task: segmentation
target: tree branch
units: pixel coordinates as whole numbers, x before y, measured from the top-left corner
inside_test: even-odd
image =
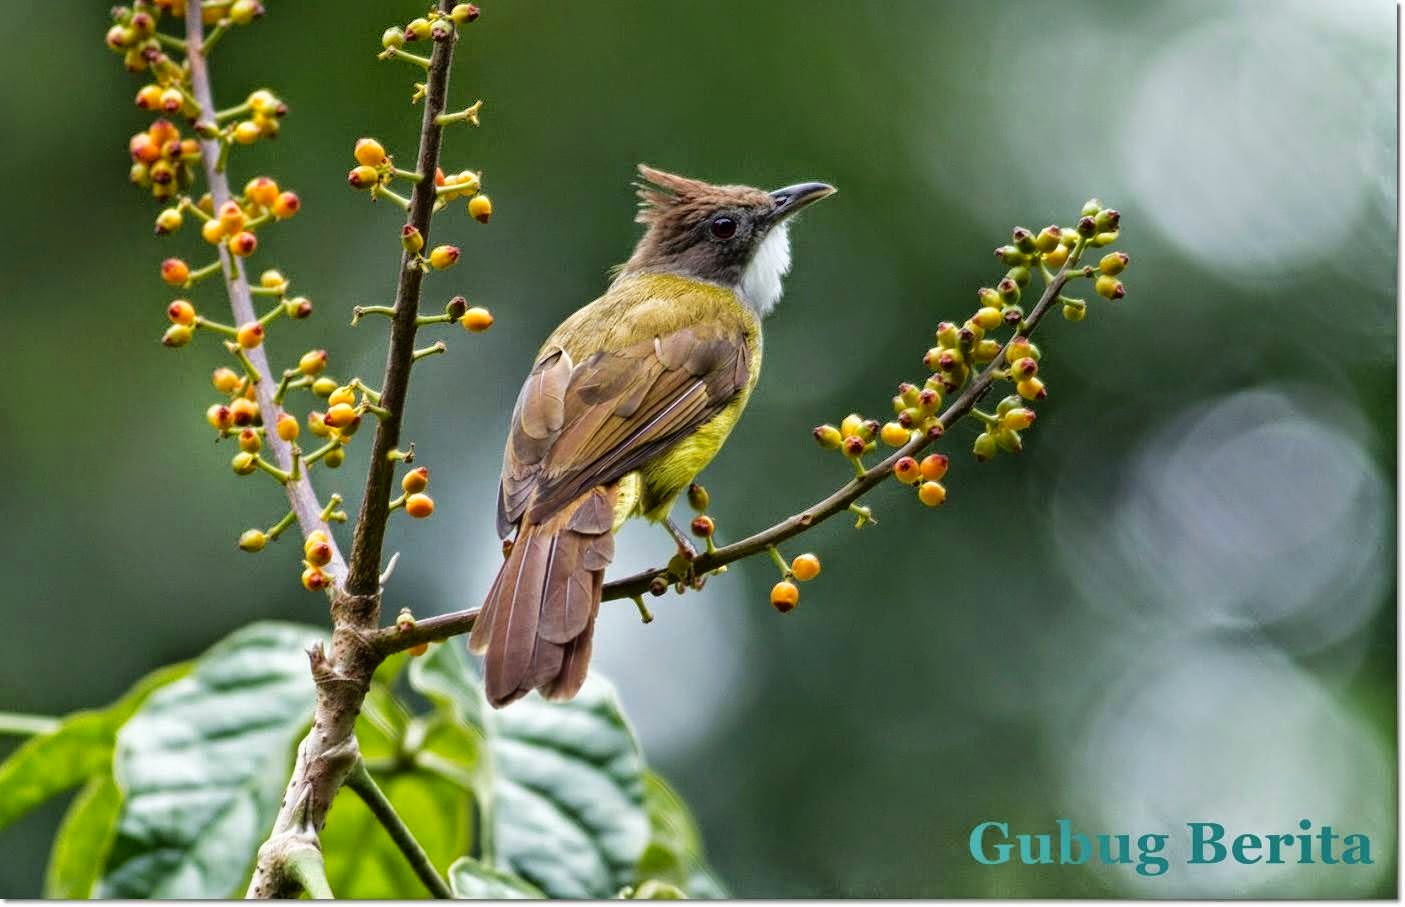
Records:
[[[325,530],[332,551],[331,560],[323,569],[332,578],[334,588],[339,588],[346,577],[347,566],[328,526],[321,516],[323,508],[318,500],[307,470],[303,469],[298,478],[285,484],[287,494],[304,538],[319,529]],[[186,16],[186,57],[189,67],[193,94],[201,110],[201,119],[212,121],[216,110],[205,53],[201,15]],[[224,243],[217,246],[232,312],[237,326],[257,320],[242,259],[231,255]],[[274,415],[282,409],[274,399],[277,388],[263,346],[244,351],[262,379],[255,386],[258,406],[266,424],[273,425]],[[221,158],[220,143],[214,139],[200,139],[204,173],[216,211],[231,197],[227,177],[218,164]],[[292,470],[292,446],[273,432],[266,432],[263,442],[272,452],[276,466],[285,471]]]
[[[417,876],[435,898],[444,899],[453,899],[453,893],[446,881],[439,875],[428,856],[372,777],[366,767],[364,761],[358,760],[346,780],[346,786],[355,791],[386,830]]]
[[[938,440],[939,436],[919,435],[881,462],[850,481],[829,496],[770,527],[740,541],[701,554],[692,562],[696,574],[702,575],[742,559],[767,551],[770,547],[805,532],[838,513],[847,512],[850,505],[891,475],[894,466],[903,456],[916,456]],[[945,430],[967,415],[993,385],[1004,358],[1005,349],[1015,336],[1029,337],[1056,301],[1067,282],[1083,272],[1077,264],[1083,250],[1081,243],[1062,269],[1049,280],[1041,296],[1015,335],[1001,345],[1000,352],[941,415],[940,422]],[[420,620],[410,628],[386,627],[367,636],[368,644],[383,657],[423,643],[441,641],[471,630],[480,610],[475,607]],[[603,600],[633,598],[649,592],[656,579],[673,580],[667,568],[652,568],[604,585]]]
[[[309,651],[317,698],[312,728],[299,746],[296,761],[270,837],[261,848],[247,895],[260,898],[295,897],[306,885],[285,865],[290,855],[320,847],[318,836],[335,795],[360,762],[354,725],[375,670],[385,656],[366,640],[380,622],[380,564],[394,465],[391,454],[398,442],[413,358],[417,316],[423,272],[407,252],[400,262],[400,274],[379,406],[389,412],[378,420],[362,503],[345,578],[334,590],[331,608],[333,627],[330,654],[319,643]],[[435,119],[444,108],[455,36],[434,43],[428,69],[417,168],[423,176],[411,195],[410,222],[427,238],[435,199],[434,176],[438,163],[442,129]],[[200,38],[199,15],[188,16],[187,43],[198,47]],[[209,100],[208,79],[202,61],[198,71],[205,84],[205,104]],[[448,13],[451,0],[438,0],[441,11]]]

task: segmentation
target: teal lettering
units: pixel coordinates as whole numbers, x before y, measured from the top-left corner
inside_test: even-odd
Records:
[[[1012,846],[1008,843],[995,844],[993,848],[997,855],[993,858],[987,855],[983,840],[986,831],[992,829],[997,830],[1003,838],[1008,838],[1008,824],[986,820],[973,828],[969,840],[969,849],[972,856],[977,862],[986,865],[999,865],[1008,862]]]
[[[1188,863],[1193,864],[1212,864],[1222,862],[1227,856],[1226,848],[1219,842],[1225,831],[1223,826],[1212,822],[1190,822],[1188,826],[1192,834],[1192,853]],[[1211,857],[1206,855],[1206,847],[1210,848]]]

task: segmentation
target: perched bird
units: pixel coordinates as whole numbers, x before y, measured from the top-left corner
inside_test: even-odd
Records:
[[[504,454],[497,513],[499,535],[514,540],[471,634],[469,649],[484,654],[485,691],[498,708],[539,687],[548,698],[569,699],[585,681],[606,568],[614,555],[613,533],[631,516],[663,523],[682,550],[689,543],[668,517],[675,498],[718,452],[738,419],[759,376],[762,356],[761,319],[777,305],[790,264],[789,221],[796,212],[836,191],[826,183],[806,182],[770,192],[748,187],[713,185],[640,165],[638,221],[647,226],[630,259],[620,267],[606,293],[567,318],[545,342],[517,399]]]

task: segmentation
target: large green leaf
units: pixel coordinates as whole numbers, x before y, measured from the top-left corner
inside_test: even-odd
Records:
[[[114,741],[118,729],[155,690],[189,673],[190,664],[178,664],[158,670],[142,679],[118,701],[105,709],[80,711],[65,717],[54,731],[31,738],[18,748],[0,767],[0,828],[4,827],[46,800],[98,776],[110,774]]]
[[[463,899],[502,900],[517,899],[541,899],[545,897],[544,893],[521,878],[499,871],[469,857],[462,857],[451,866],[449,872],[449,882],[456,897]]]
[[[316,628],[270,622],[250,625],[223,639],[198,659],[192,674],[154,693],[118,733],[114,775],[125,797],[117,832],[97,894],[106,897],[228,898],[236,892],[276,814],[293,754],[293,743],[309,722],[315,696],[304,649],[325,634]]]
[[[44,897],[54,899],[85,899],[91,896],[114,839],[123,797],[110,772],[105,771],[90,779],[71,804],[61,824],[51,848],[44,886]]]
[[[492,829],[492,864],[523,878],[554,898],[608,898],[635,880],[636,864],[649,839],[649,825],[644,806],[644,765],[635,736],[622,714],[612,687],[594,674],[573,701],[551,703],[534,694],[501,711],[491,712],[459,646],[451,644],[438,647],[411,667],[411,685],[430,697],[453,703],[459,718],[476,723],[487,739],[492,766],[492,795],[483,805]]]
[[[639,861],[637,875],[641,889],[646,881],[656,881],[679,887],[692,898],[724,898],[729,896],[725,889],[715,878],[705,863],[701,836],[693,816],[684,802],[661,777],[648,771],[644,777],[646,806],[650,827],[650,840]]]

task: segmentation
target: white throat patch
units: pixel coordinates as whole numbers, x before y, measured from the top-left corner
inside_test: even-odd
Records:
[[[783,292],[782,279],[791,268],[791,252],[788,231],[789,224],[783,222],[772,229],[754,255],[743,274],[740,287],[741,292],[759,316],[764,317],[772,311],[779,301]]]

